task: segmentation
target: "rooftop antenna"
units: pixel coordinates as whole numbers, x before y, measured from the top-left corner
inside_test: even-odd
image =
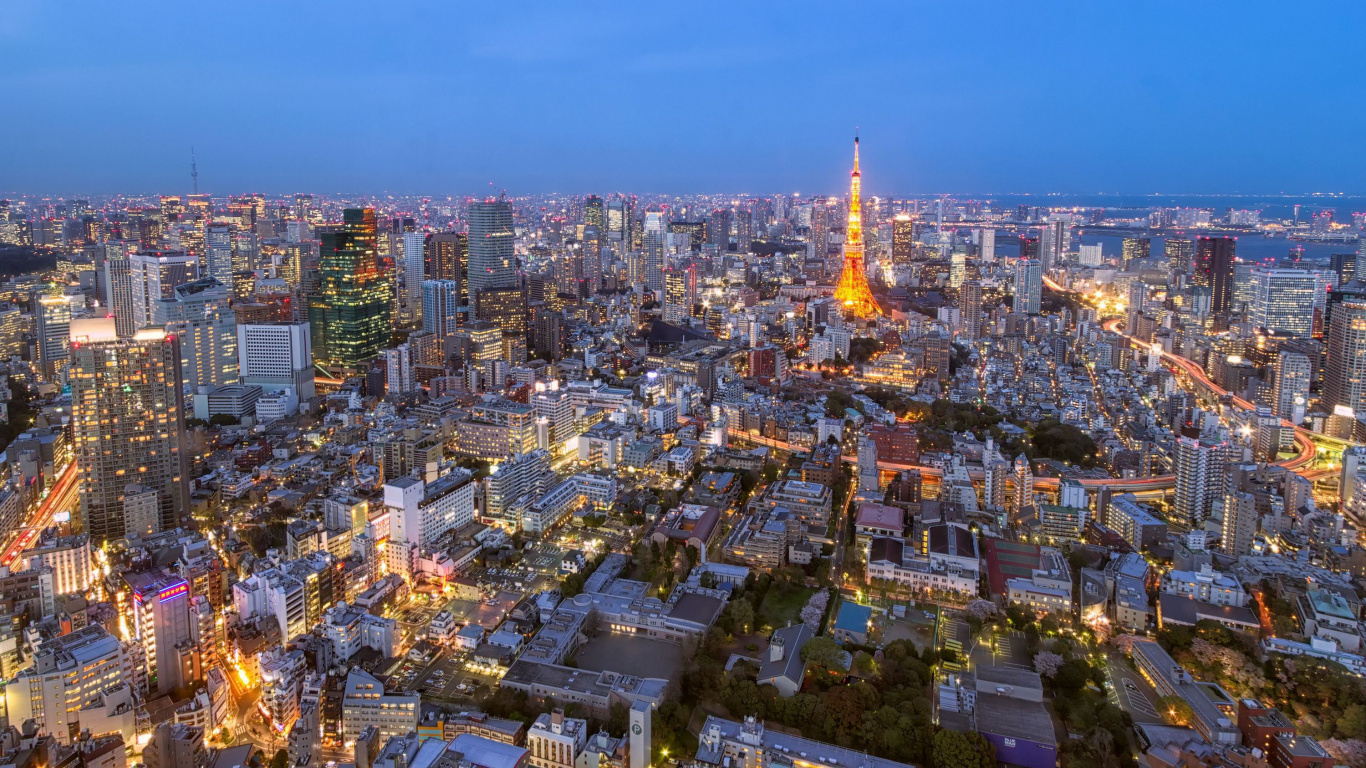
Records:
[[[195,151],[192,144],[192,155],[191,172],[193,193],[197,195],[198,194],[197,181],[198,177],[197,166],[195,156]]]

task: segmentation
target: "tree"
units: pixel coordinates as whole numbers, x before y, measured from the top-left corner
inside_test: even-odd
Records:
[[[1049,652],[1041,652],[1034,656],[1033,663],[1035,671],[1044,677],[1050,678],[1054,678],[1062,667],[1064,663],[1063,657],[1055,653]]]
[[[1054,677],[1054,683],[1057,688],[1067,691],[1077,691],[1085,686],[1090,677],[1090,665],[1083,659],[1073,658],[1063,663]]]
[[[747,634],[755,624],[755,613],[750,602],[746,600],[735,600],[730,602],[726,610],[734,633],[739,634]]]
[[[936,768],[995,768],[995,749],[993,744],[977,733],[964,733],[942,728],[934,734],[932,741],[931,764]]]
[[[812,666],[825,670],[827,674],[832,673],[844,674],[847,670],[844,659],[844,651],[834,640],[826,636],[820,636],[812,639],[805,644],[801,651],[801,658]]]
[[[966,607],[967,613],[980,621],[984,621],[988,618],[995,615],[997,611],[995,604],[989,600],[979,599],[973,599]]]
[[[1189,704],[1179,696],[1165,696],[1159,698],[1156,704],[1160,715],[1170,724],[1183,727],[1188,725],[1193,717],[1193,712]]]
[[[288,751],[280,748],[271,759],[270,768],[287,768],[289,761]]]
[[[828,605],[829,593],[825,590],[819,590],[812,595],[799,614],[800,620],[814,632],[818,631]]]

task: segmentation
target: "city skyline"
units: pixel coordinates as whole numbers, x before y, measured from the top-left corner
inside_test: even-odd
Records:
[[[865,140],[868,194],[1054,192],[1072,193],[1357,191],[1366,161],[1343,146],[1366,123],[1366,110],[1339,96],[1349,85],[1348,32],[1359,9],[1344,6],[1307,18],[1288,16],[1267,3],[1228,8],[1110,9],[1091,19],[1058,5],[1020,9],[994,6],[874,6],[855,16],[800,7],[691,6],[691,15],[583,13],[546,6],[492,16],[474,9],[395,12],[379,25],[353,7],[254,10],[250,35],[207,36],[202,32],[223,21],[208,10],[121,9],[115,16],[96,6],[17,7],[0,29],[15,99],[30,115],[0,128],[7,151],[6,193],[189,192],[190,147],[194,146],[202,190],[218,194],[254,190],[434,194],[508,190],[514,194],[622,189],[679,193],[841,193],[841,148],[858,125]],[[156,93],[146,114],[129,113],[120,84],[144,83]],[[149,45],[93,45],[97,40],[155,30]],[[1041,45],[1004,45],[986,31],[992,26]],[[1294,61],[1321,62],[1315,78],[1299,78]],[[1296,118],[1296,104],[1333,105]],[[350,99],[367,106],[334,120]]]

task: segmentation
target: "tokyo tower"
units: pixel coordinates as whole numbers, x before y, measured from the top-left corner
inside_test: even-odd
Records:
[[[847,233],[845,245],[843,270],[835,294],[835,299],[843,304],[846,312],[864,319],[883,314],[867,283],[862,235],[861,212],[861,182],[858,151],[859,140],[856,134],[854,152],[854,164],[851,176],[851,187]]]

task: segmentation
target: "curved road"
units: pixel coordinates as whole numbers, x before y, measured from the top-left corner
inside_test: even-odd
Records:
[[[42,530],[50,525],[56,512],[69,506],[78,486],[76,461],[71,461],[48,493],[35,509],[28,521],[0,555],[0,566],[10,566],[21,552],[30,546]]]

